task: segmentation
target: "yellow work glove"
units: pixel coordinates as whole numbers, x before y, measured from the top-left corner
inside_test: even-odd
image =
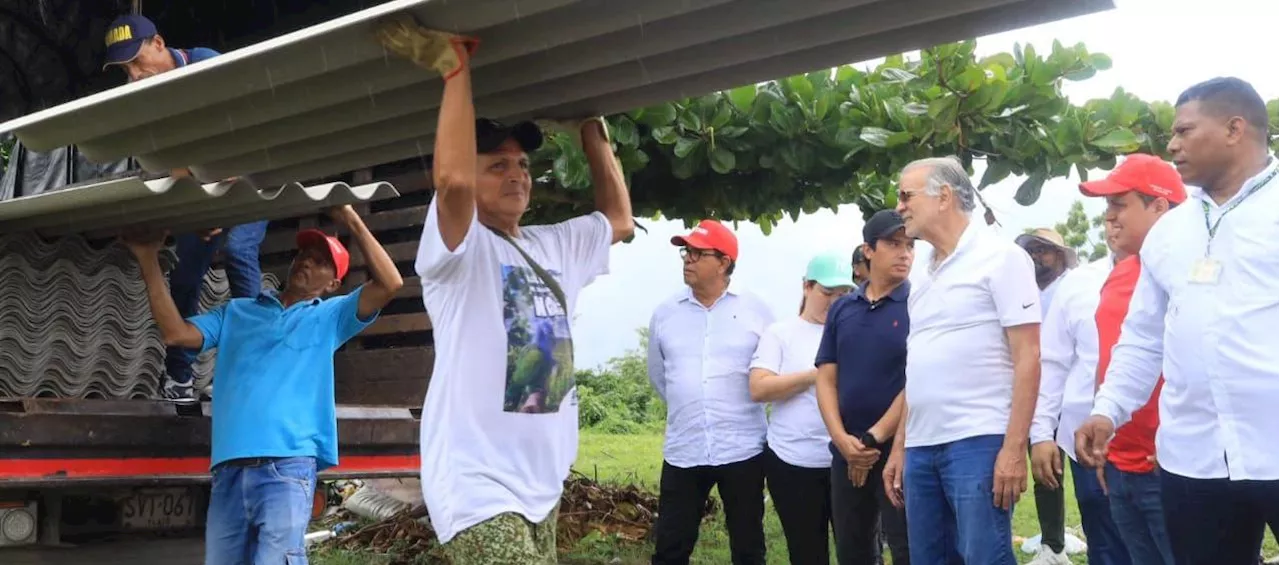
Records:
[[[597,122],[603,133],[606,142],[610,141],[608,126],[602,117],[597,116],[583,119],[553,120],[548,119],[536,120],[535,123],[546,133],[565,133],[580,146],[582,146],[581,132],[586,125],[593,122]]]
[[[408,59],[418,66],[439,72],[445,80],[452,78],[466,65],[479,43],[477,39],[429,29],[420,26],[411,15],[402,13],[382,20],[376,30],[376,37],[386,49]]]

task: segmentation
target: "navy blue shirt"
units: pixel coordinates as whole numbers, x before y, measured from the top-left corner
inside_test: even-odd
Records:
[[[837,364],[837,385],[840,415],[846,431],[856,437],[864,433],[886,413],[899,393],[904,389],[909,327],[907,300],[911,285],[904,281],[893,292],[874,303],[869,302],[865,294],[865,284],[838,300],[829,310],[815,362],[816,366],[832,363]],[[833,445],[832,454],[840,456]]]
[[[169,48],[169,51],[176,64],[176,68],[181,68],[187,65],[209,59],[219,55],[220,53],[212,49],[200,47],[189,49],[179,49]]]

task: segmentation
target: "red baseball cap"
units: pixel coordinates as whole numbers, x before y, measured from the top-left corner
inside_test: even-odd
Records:
[[[317,229],[308,229],[297,232],[296,243],[299,248],[310,245],[326,245],[335,267],[336,278],[340,280],[347,274],[350,262],[350,254],[337,237],[330,236]]]
[[[735,262],[738,257],[738,243],[735,235],[719,221],[707,219],[700,222],[688,235],[672,237],[670,241],[675,246],[687,246],[700,249],[709,249],[719,251]]]
[[[1164,198],[1174,204],[1180,203],[1186,199],[1186,190],[1180,175],[1173,166],[1157,157],[1146,154],[1132,154],[1127,157],[1103,179],[1080,183],[1079,187],[1082,194],[1091,197],[1109,196],[1133,191],[1153,197]]]

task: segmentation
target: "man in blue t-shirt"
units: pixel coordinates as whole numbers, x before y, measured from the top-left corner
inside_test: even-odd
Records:
[[[165,236],[142,232],[128,233],[123,240],[138,260],[152,312],[166,345],[201,351],[217,348],[215,375],[217,399],[212,406],[212,483],[206,527],[206,565],[305,563],[304,537],[310,517],[317,471],[338,465],[333,353],[369,324],[404,284],[393,261],[349,205],[329,211],[336,224],[347,227],[368,265],[371,280],[345,296],[322,299],[340,287],[351,257],[338,239],[318,230],[304,230],[297,235],[298,250],[282,292],[262,291],[252,298],[236,298],[208,312],[184,320],[169,293],[157,258]]]
[[[179,234],[175,238],[178,265],[170,275],[171,294],[182,316],[188,317],[198,313],[201,287],[214,255],[220,248],[224,250],[225,265],[232,298],[255,297],[261,292],[262,278],[258,254],[268,224],[265,220],[232,227],[226,230],[217,229],[202,233]],[[180,49],[168,47],[151,20],[139,15],[126,15],[118,18],[111,24],[106,35],[106,52],[104,69],[111,66],[120,67],[127,75],[130,82],[141,80],[220,55],[217,51],[207,48]],[[197,397],[193,384],[192,366],[195,356],[194,352],[172,347],[166,351],[166,376],[162,391],[166,398],[178,401],[194,401]],[[170,172],[173,177],[189,176],[191,172],[184,168]]]
[[[867,280],[833,305],[828,313],[815,361],[818,371],[816,386],[819,409],[832,440],[831,498],[833,530],[838,563],[871,565],[880,562],[881,553],[876,524],[882,526],[894,565],[908,565],[906,520],[899,501],[890,499],[881,478],[903,413],[907,339],[910,328],[906,302],[911,286],[906,282],[914,255],[914,241],[905,235],[902,217],[894,210],[883,210],[873,215],[864,225],[862,252],[867,264]]]

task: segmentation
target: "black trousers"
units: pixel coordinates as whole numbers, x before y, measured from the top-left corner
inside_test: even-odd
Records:
[[[764,453],[743,461],[719,466],[675,467],[664,460],[659,495],[659,513],[654,526],[655,550],[652,560],[653,565],[687,565],[697,542],[703,509],[712,487],[717,486],[723,506],[733,565],[763,565],[767,556],[763,528],[764,500]]]
[[[905,511],[892,506],[883,487],[882,475],[889,451],[887,447],[882,451],[880,459],[871,470],[863,486],[855,487],[849,478],[847,461],[840,457],[834,457],[830,472],[832,513],[837,559],[839,565],[876,565],[881,562],[881,546],[878,535],[882,529],[889,547],[893,565],[910,565]]]
[[[1253,565],[1257,563],[1266,527],[1276,532],[1280,514],[1280,481],[1233,481],[1226,479],[1193,479],[1177,475],[1162,468],[1160,472],[1162,502],[1168,536],[1176,565]]]
[[[1057,479],[1060,486],[1057,490],[1033,481],[1033,490],[1038,522],[1041,533],[1041,543],[1047,546],[1056,553],[1062,552],[1065,547],[1065,487],[1061,486],[1064,480],[1064,474],[1058,474]],[[1063,464],[1064,471],[1069,461],[1063,450],[1059,448],[1060,460]],[[1029,456],[1031,448],[1029,444],[1028,451]]]
[[[829,530],[831,522],[830,468],[810,468],[795,466],[783,461],[771,449],[765,448],[765,472],[768,488],[785,535],[791,565],[830,565]]]

